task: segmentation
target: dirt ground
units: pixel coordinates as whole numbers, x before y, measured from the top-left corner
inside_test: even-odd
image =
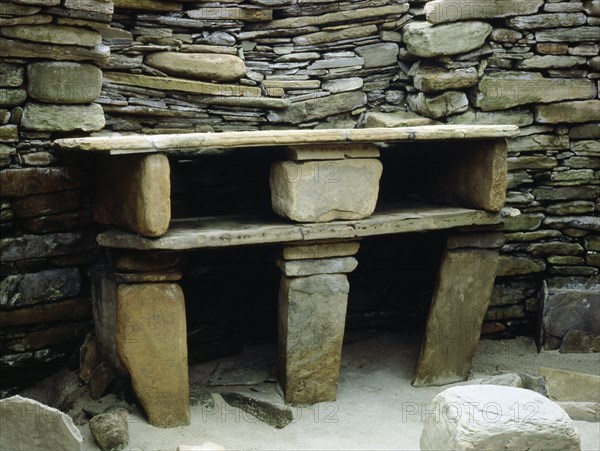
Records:
[[[402,335],[381,332],[354,341],[344,346],[337,402],[323,403],[307,408],[293,409],[294,421],[283,429],[277,429],[260,422],[253,417],[229,406],[218,395],[214,396],[215,406],[209,409],[200,403],[191,407],[191,426],[171,429],[159,429],[148,425],[139,411],[129,416],[130,441],[127,450],[176,450],[179,445],[199,445],[205,442],[214,442],[229,450],[417,450],[427,404],[444,387],[414,388],[410,384],[419,351],[420,337],[418,333]],[[600,375],[600,354],[560,354],[556,351],[537,353],[533,339],[523,337],[513,340],[497,341],[485,340],[480,343],[473,365],[473,378],[502,372],[519,371],[537,375],[540,367],[552,367]],[[190,374],[191,392],[208,391],[215,393],[222,391],[234,391],[281,404],[274,382],[264,382],[253,385],[231,386],[206,386],[219,376],[231,383],[250,383],[265,379],[274,360],[273,346],[250,346],[243,354],[234,357],[192,366]],[[600,423],[579,422],[575,422],[580,431],[584,450],[600,450]],[[84,449],[97,449],[87,424],[79,427],[84,437]]]

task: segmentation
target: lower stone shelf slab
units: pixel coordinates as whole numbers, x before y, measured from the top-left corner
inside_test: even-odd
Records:
[[[494,225],[501,223],[500,214],[471,209],[407,202],[380,209],[367,219],[308,224],[294,224],[273,216],[262,217],[238,216],[205,217],[173,220],[167,233],[159,238],[145,238],[126,231],[111,229],[98,235],[97,241],[102,247],[143,250],[188,250],[262,244],[289,243],[318,240],[347,239],[381,235],[451,229],[466,226]]]

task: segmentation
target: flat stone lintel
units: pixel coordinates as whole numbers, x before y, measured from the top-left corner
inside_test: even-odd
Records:
[[[293,277],[299,277],[320,274],[331,274],[350,273],[357,267],[358,261],[353,257],[335,257],[333,258],[294,260],[289,261],[281,260],[277,260],[277,265],[286,276]]]
[[[284,246],[282,252],[283,260],[321,259],[326,258],[352,256],[356,254],[360,247],[360,241],[344,241],[342,242],[330,242],[309,244],[289,245]]]

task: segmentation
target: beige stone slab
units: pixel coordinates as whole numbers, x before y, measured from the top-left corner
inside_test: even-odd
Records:
[[[496,273],[498,251],[483,249],[445,250],[437,278],[434,296],[427,320],[426,334],[423,341],[413,386],[443,385],[466,380],[469,374],[472,359],[475,353],[479,339],[482,323],[489,304]]]
[[[118,72],[113,72],[103,71],[103,77],[113,83],[144,87],[161,90],[169,90],[208,95],[261,97],[261,92],[260,88],[230,84],[232,85],[218,84],[198,81],[172,77],[158,77]]]
[[[326,222],[338,219],[360,219],[370,216],[376,207],[379,190],[379,182],[383,168],[381,162],[375,159],[333,160],[329,161],[306,161],[302,162],[288,161],[272,163],[270,176],[271,200],[274,213],[298,222]]]
[[[153,284],[119,285],[118,292],[116,346],[119,357],[131,376],[133,388],[148,418],[149,423],[157,427],[174,427],[188,425],[190,421],[189,404],[189,392],[185,306],[182,290],[177,284]]]
[[[318,259],[336,257],[342,257],[355,255],[358,251],[360,247],[360,242],[356,241],[350,241],[346,242],[339,242],[318,244],[314,244],[287,246],[283,246],[282,255],[283,259],[287,260]]]
[[[379,158],[380,152],[376,145],[368,144],[323,144],[321,145],[304,145],[290,146],[286,147],[286,153],[289,159],[296,161],[319,160],[336,160],[358,158]]]
[[[554,401],[600,402],[600,376],[572,371],[550,368],[540,368],[540,375],[545,376],[548,393],[548,397]]]
[[[321,402],[332,401],[336,399],[349,286],[346,274],[327,274],[292,278],[282,276],[279,294],[278,347],[278,381],[284,393],[285,401],[291,404],[313,404]]]
[[[271,216],[254,218],[246,216],[210,217],[173,221],[167,233],[160,238],[150,239],[128,232],[113,229],[99,234],[97,240],[101,246],[113,248],[145,250],[178,250],[210,248],[273,243],[299,243],[306,241],[341,239],[353,239],[362,237],[422,231],[441,230],[472,225],[491,225],[500,223],[499,215],[482,211],[462,208],[434,206],[414,203],[402,203],[391,207],[385,208],[366,219],[354,221],[337,221],[329,223],[317,223],[293,224]]]
[[[143,156],[125,156],[114,158],[101,158],[96,171],[96,185],[92,204],[94,220],[102,224],[118,226],[149,237],[158,237],[167,231],[171,217],[170,196],[170,168],[168,158],[163,154],[152,154]]]
[[[431,183],[431,195],[435,198],[446,201],[457,202],[465,206],[492,211],[498,211],[505,205],[507,185],[507,145],[505,140],[464,142],[460,147],[439,171]]]
[[[413,141],[430,140],[458,140],[508,138],[518,136],[519,130],[517,126],[507,125],[431,125],[425,126],[386,128],[290,130],[274,130],[210,133],[194,133],[184,134],[108,136],[83,138],[69,138],[54,140],[54,147],[59,150],[72,151],[107,152],[113,154],[163,152],[184,153],[188,152],[198,154],[202,148],[273,147],[308,144],[361,143]],[[139,85],[159,89],[168,87],[168,78],[138,76],[131,74],[119,74],[104,71],[103,76],[112,81],[119,82],[128,81],[124,84],[135,84],[137,80],[153,79],[152,83]],[[155,80],[159,81],[158,85],[153,84]],[[184,80],[190,83],[203,83]],[[213,84],[213,87],[225,86]]]

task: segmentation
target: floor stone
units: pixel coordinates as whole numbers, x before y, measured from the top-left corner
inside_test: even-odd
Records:
[[[2,432],[0,436],[0,448],[5,450],[28,451],[59,449],[67,451],[78,451],[82,449],[82,436],[70,417],[60,411],[33,400],[19,396],[14,396],[0,400],[0,424]]]
[[[518,388],[487,385],[455,387],[446,390],[435,397],[430,409],[436,413],[427,416],[420,442],[422,450],[452,449],[456,450],[479,449],[503,449],[576,450],[580,449],[580,436],[575,424],[559,406],[541,395],[532,391]],[[535,414],[531,414],[533,407]]]

